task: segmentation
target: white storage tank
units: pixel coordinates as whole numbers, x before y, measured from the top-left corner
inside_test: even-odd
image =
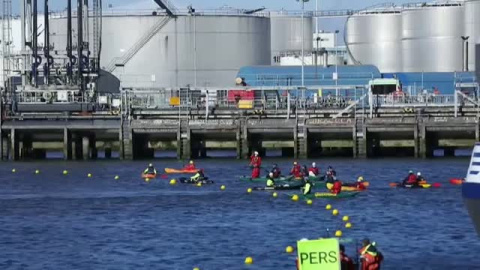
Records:
[[[469,36],[468,43],[469,41],[468,54],[469,52],[468,69],[471,71],[475,70],[476,63],[475,58],[476,60],[476,54],[475,45],[480,42],[480,0],[476,0],[474,1],[468,1],[464,3],[465,9],[465,36]]]

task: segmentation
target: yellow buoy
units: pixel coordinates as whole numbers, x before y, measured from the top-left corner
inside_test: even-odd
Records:
[[[150,180],[150,178],[145,178],[145,182],[149,182]]]
[[[225,190],[226,188],[225,184],[224,186],[223,184],[220,188],[221,190]]]
[[[63,175],[67,175],[68,173],[67,169],[66,171],[65,169],[63,172]]]
[[[312,205],[313,203],[314,202],[310,199],[309,200],[308,199],[306,203],[308,204],[306,205]]]
[[[349,216],[343,216],[342,220],[346,222],[347,221],[349,221]]]
[[[91,178],[93,176],[91,175],[93,174],[89,173],[88,172],[87,177]]]
[[[287,246],[286,248],[286,252],[290,254],[291,253],[293,253],[294,249],[292,246]]]
[[[336,209],[335,208],[332,212],[333,215],[335,216],[339,214],[339,211]]]
[[[352,226],[352,224],[348,222],[348,223],[345,224],[346,229],[347,228],[351,228]]]
[[[329,204],[327,204],[325,208],[327,210],[329,210],[333,207]]]
[[[35,172],[35,174],[39,174],[40,172],[41,171],[37,169]]]
[[[200,183],[199,181],[196,186],[199,187],[203,186],[202,185],[201,181]]]
[[[12,173],[15,173],[16,171],[16,169],[14,167],[12,170]]]
[[[279,197],[277,196],[279,195],[275,192],[271,195],[275,198]]]
[[[248,188],[247,191],[247,193],[251,193],[252,192],[252,188]]]
[[[338,230],[335,232],[335,236],[337,237],[341,237],[342,235],[342,231]]]
[[[298,201],[299,200],[299,196],[295,194],[295,195],[292,196],[292,200],[294,201]]]
[[[177,181],[176,183],[176,179],[171,179],[170,181],[170,185],[176,185]]]
[[[113,178],[116,180],[120,179],[119,178],[119,176],[117,175]]]
[[[200,268],[198,267],[194,267],[193,270],[200,270]]]
[[[245,260],[245,264],[248,264],[249,265],[253,263],[253,258],[251,257],[246,257]]]

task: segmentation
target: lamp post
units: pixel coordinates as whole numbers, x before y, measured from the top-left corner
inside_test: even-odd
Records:
[[[197,59],[196,53],[197,55],[196,36],[196,15],[195,10],[191,5],[189,6],[188,7],[188,14],[192,16],[193,16],[194,25],[193,26],[194,35],[193,42],[193,51],[194,55],[193,59],[194,71],[194,88],[197,88]]]
[[[336,30],[335,33],[335,78],[336,92],[337,97],[338,95],[338,45],[337,38],[339,31],[340,30]]]

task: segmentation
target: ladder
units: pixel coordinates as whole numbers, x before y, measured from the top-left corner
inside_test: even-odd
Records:
[[[158,21],[129,49],[125,52],[123,56],[113,58],[111,62],[107,66],[106,70],[111,73],[115,70],[117,66],[124,66],[144,47],[163,27],[170,21],[172,17],[164,17]]]

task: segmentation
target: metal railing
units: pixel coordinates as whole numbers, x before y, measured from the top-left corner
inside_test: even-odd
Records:
[[[79,92],[78,93],[74,93],[70,91],[66,91],[65,95],[59,96],[58,92],[34,91],[26,91],[24,92],[20,92],[15,94],[15,98],[16,102],[21,103],[26,103],[35,104],[33,103],[42,104],[47,104],[70,103],[77,103],[86,102],[86,98],[85,95]]]
[[[455,103],[455,99],[454,95],[415,95],[411,96],[407,95],[398,96],[390,95],[373,95],[372,99],[374,107],[394,107],[417,106],[433,107],[436,106],[453,106]]]

